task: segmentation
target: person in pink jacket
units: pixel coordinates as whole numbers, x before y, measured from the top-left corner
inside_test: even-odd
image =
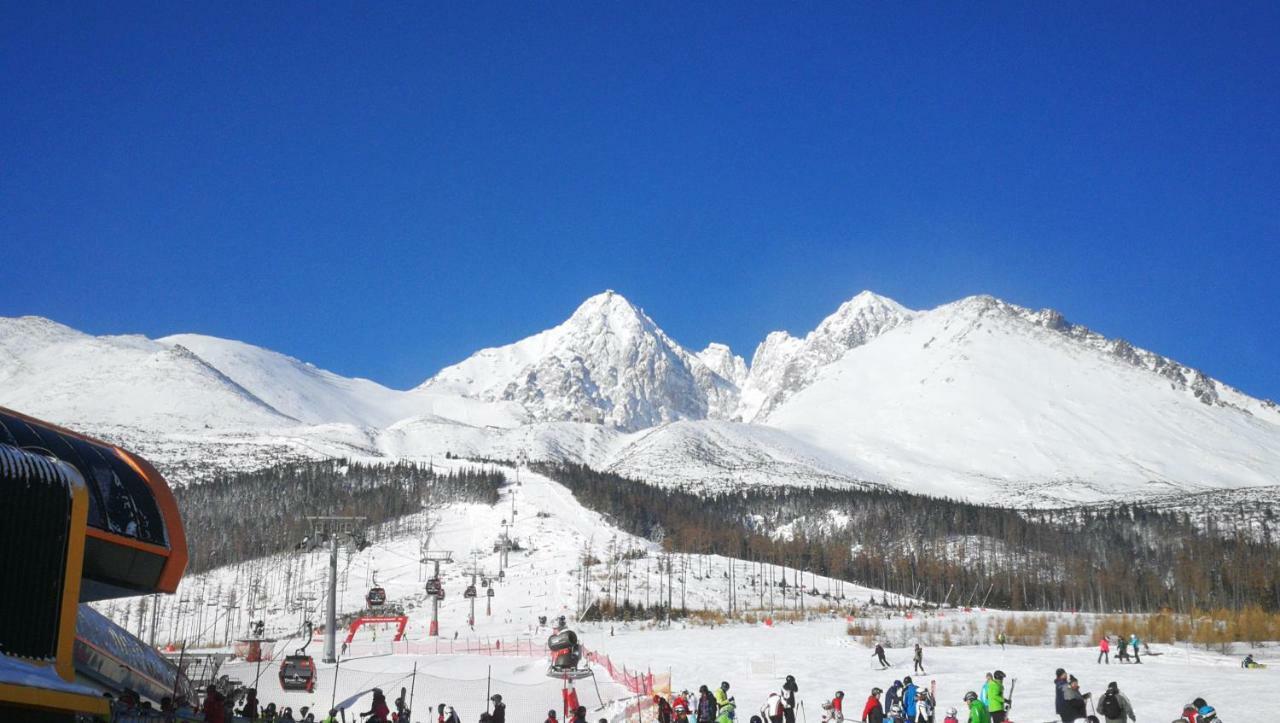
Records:
[[[1099,648],[1098,664],[1101,664],[1105,660],[1109,666],[1109,657],[1110,645],[1108,636],[1105,635],[1100,639]]]

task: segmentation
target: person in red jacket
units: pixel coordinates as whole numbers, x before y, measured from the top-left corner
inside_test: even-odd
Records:
[[[865,706],[861,720],[867,723],[884,723],[884,711],[880,701],[881,689],[877,687],[872,690]]]
[[[1100,664],[1105,660],[1109,666],[1109,655],[1110,645],[1108,636],[1104,635],[1100,640],[1099,647],[1099,654],[1097,662]]]
[[[209,685],[206,690],[206,697],[202,706],[202,710],[204,714],[206,723],[225,723],[225,702],[224,698],[214,685]]]
[[[839,717],[843,720],[843,709],[842,707],[844,695],[844,691],[836,691],[831,703],[833,710],[839,713]]]
[[[370,710],[360,714],[360,718],[369,718],[369,723],[387,723],[390,711],[386,701],[382,690],[376,687],[373,691],[373,701]]]

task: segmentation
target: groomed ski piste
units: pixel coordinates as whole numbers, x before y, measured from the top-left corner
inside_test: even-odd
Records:
[[[970,607],[907,615],[878,605],[886,596],[881,591],[782,568],[763,568],[765,578],[803,579],[805,613],[799,620],[796,590],[773,588],[772,604],[756,576],[756,564],[714,556],[672,556],[674,572],[659,571],[660,545],[623,532],[577,502],[565,487],[527,470],[504,469],[511,479],[497,505],[452,504],[386,526],[387,535],[365,550],[339,554],[339,617],[364,609],[364,596],[374,582],[385,589],[388,603],[403,605],[410,621],[403,642],[393,642],[390,626],[365,626],[356,635],[337,668],[322,662],[323,642],[318,633],[307,648],[319,669],[314,692],[283,692],[276,677],[280,659],[302,645],[298,635],[305,617],[320,625],[329,554],[322,550],[275,556],[186,578],[179,593],[162,605],[157,621],[156,641],[187,641],[190,649],[214,649],[247,635],[249,620],[263,619],[268,637],[278,638],[270,659],[260,665],[233,660],[220,671],[249,685],[256,679],[260,702],[326,712],[332,703],[345,704],[349,720],[369,708],[369,689],[381,687],[391,703],[403,688],[412,688],[417,721],[443,703],[454,707],[464,722],[477,721],[491,692],[503,694],[511,721],[537,721],[561,706],[561,681],[547,677],[546,640],[556,617],[564,615],[587,649],[613,662],[616,681],[602,664],[593,665],[597,678],[577,681],[577,692],[591,719],[623,720],[640,697],[620,672],[651,674],[677,691],[730,682],[742,723],[746,723],[789,673],[800,685],[798,720],[819,723],[822,703],[844,690],[846,719],[857,720],[871,687],[887,688],[912,673],[911,645],[922,640],[926,673],[913,676],[923,688],[937,682],[939,715],[954,706],[965,721],[964,692],[979,689],[987,672],[999,669],[1018,681],[1010,720],[1019,723],[1054,720],[1054,670],[1065,667],[1097,701],[1111,680],[1130,698],[1139,720],[1168,721],[1180,715],[1182,704],[1200,696],[1211,702],[1226,723],[1280,721],[1280,656],[1274,643],[1256,649],[1240,644],[1227,652],[1153,644],[1141,664],[1097,665],[1096,641],[1072,638],[1066,648],[994,644],[994,630],[1006,620],[1040,613],[1013,613]],[[670,595],[676,608],[709,611],[700,622],[581,622],[575,619],[584,594],[579,564],[586,552],[604,562],[624,552],[629,564],[592,566],[586,595],[603,600],[613,591],[647,607]],[[440,569],[446,596],[439,607],[440,636],[429,637],[430,605],[423,588],[430,569],[420,562],[426,520],[435,520],[430,549],[452,551],[455,560]],[[493,598],[479,584],[474,628],[466,623],[471,602],[462,596],[474,566],[492,582]],[[884,640],[892,668],[880,670],[863,634],[849,634],[850,621]],[[500,580],[497,544],[507,520],[516,545]],[[728,606],[732,591],[735,606],[756,622],[715,622]],[[1244,671],[1239,662],[1247,651],[1269,668]],[[132,629],[122,603],[103,610]],[[436,459],[439,468],[480,467],[480,463]],[[954,645],[936,644],[945,631]]]

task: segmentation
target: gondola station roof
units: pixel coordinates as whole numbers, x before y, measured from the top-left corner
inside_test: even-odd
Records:
[[[25,591],[9,600],[15,609],[0,619],[0,720],[25,720],[36,714],[42,721],[74,721],[77,714],[106,715],[103,690],[182,691],[178,669],[145,644],[87,607],[84,602],[124,596],[175,591],[188,563],[185,535],[172,493],[162,476],[149,463],[117,447],[0,407],[0,546],[10,563],[0,567],[0,587]]]

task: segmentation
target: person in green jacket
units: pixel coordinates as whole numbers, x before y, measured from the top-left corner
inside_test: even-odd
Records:
[[[990,714],[991,723],[1004,723],[1007,715],[1007,706],[1005,701],[1003,684],[1005,677],[1003,671],[997,670],[985,684],[983,698]]]
[[[969,707],[968,723],[991,723],[992,720],[987,708],[978,697],[976,693],[969,691],[964,698]]]
[[[718,708],[717,723],[733,723],[734,721],[735,704],[731,698]]]

